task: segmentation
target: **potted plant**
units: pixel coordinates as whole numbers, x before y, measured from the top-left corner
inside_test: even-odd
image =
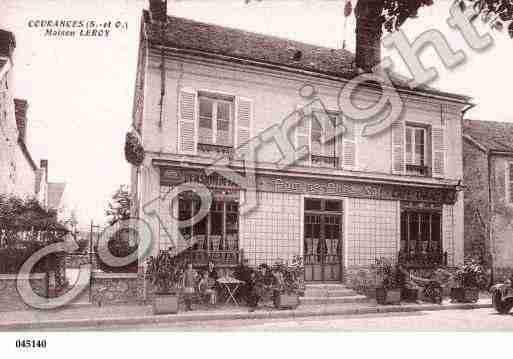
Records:
[[[457,286],[451,288],[451,301],[455,302],[468,303],[476,302],[479,298],[479,289],[485,285],[486,285],[486,276],[484,268],[474,259],[467,259],[462,266],[457,269],[454,279]]]
[[[153,304],[153,310],[154,314],[174,314],[178,312],[178,304],[179,300],[178,293],[178,284],[180,283],[181,275],[181,271],[168,251],[161,251],[157,257],[150,257],[147,266],[146,278],[154,285],[156,289]]]
[[[300,304],[299,297],[304,293],[303,274],[304,268],[302,262],[302,258],[299,256],[295,256],[291,264],[284,264],[280,261],[275,264],[272,269],[274,279],[273,288],[273,298],[274,306],[279,309],[294,309]]]
[[[378,258],[375,263],[374,268],[378,277],[378,285],[376,288],[376,299],[379,304],[398,304],[401,300],[401,273],[396,265],[393,265],[387,258]]]

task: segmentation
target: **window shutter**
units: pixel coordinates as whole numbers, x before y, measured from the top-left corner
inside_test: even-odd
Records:
[[[405,129],[403,121],[399,121],[391,123],[392,142],[392,174],[402,174],[404,170],[404,145]]]
[[[197,95],[195,91],[184,89],[180,91],[179,112],[180,115],[179,120],[178,132],[179,152],[186,154],[196,154],[196,144],[197,140],[196,131],[196,109]]]
[[[356,168],[356,125],[354,121],[348,118],[344,118],[344,124],[346,130],[342,137],[342,153],[343,151],[342,160],[342,168],[352,170]]]
[[[243,98],[237,98],[236,114],[235,129],[235,138],[236,158],[247,158],[249,150],[249,146],[248,142],[251,137],[251,130],[253,118],[253,101],[249,99]]]
[[[445,167],[445,155],[444,136],[444,132],[443,127],[432,127],[431,133],[432,137],[432,173],[433,177],[444,177]]]
[[[344,150],[343,152],[344,144],[343,137],[345,136],[345,132],[335,137],[335,154],[338,159],[338,166],[339,168],[343,168],[343,158]],[[344,119],[342,114],[338,114],[336,117],[336,132],[339,133],[339,126],[344,126]]]
[[[298,119],[298,124],[295,128],[296,150],[298,150],[303,147],[306,146],[308,154],[304,157],[302,159],[298,158],[295,160],[297,165],[309,166],[310,164],[311,134],[310,136],[311,131],[310,124],[311,126],[310,116],[304,113],[304,109],[298,106],[296,112]]]

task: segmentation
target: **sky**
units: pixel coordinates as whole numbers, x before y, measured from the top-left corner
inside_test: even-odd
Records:
[[[15,81],[14,96],[29,100],[28,125],[28,145],[35,161],[49,159],[49,181],[67,183],[65,198],[67,208],[75,210],[81,226],[85,228],[92,220],[99,225],[105,222],[104,212],[110,197],[119,185],[130,183],[129,167],[124,158],[123,149],[126,131],[130,128],[141,10],[149,5],[145,0],[0,0],[0,27],[15,33],[17,44],[14,60]],[[328,47],[341,48],[345,38],[347,50],[354,51],[355,17],[343,18],[344,0],[274,0],[252,1],[249,5],[243,0],[168,0],[168,14],[283,37]],[[489,33],[494,39],[493,47],[478,53],[468,47],[460,33],[446,25],[451,0],[438,0],[434,6],[421,10],[417,19],[409,19],[402,29],[411,40],[426,30],[437,29],[445,35],[453,49],[465,51],[467,61],[453,70],[447,70],[432,49],[426,48],[421,57],[427,65],[436,67],[441,76],[429,85],[443,90],[472,96],[477,106],[466,114],[468,118],[497,121],[513,121],[513,108],[509,106],[511,97],[513,42],[505,33],[480,26],[479,31]],[[92,20],[99,23],[120,21],[126,28],[112,31],[108,38],[62,37],[45,37],[42,29],[29,26],[31,20]],[[383,55],[389,55],[394,61],[394,69],[408,76],[408,72],[396,52],[384,49]]]

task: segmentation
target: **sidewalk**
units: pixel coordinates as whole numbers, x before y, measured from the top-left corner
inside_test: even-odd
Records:
[[[247,307],[224,307],[207,310],[201,309],[190,312],[182,312],[170,315],[153,315],[151,305],[124,305],[100,307],[91,305],[83,306],[73,306],[57,310],[47,311],[30,311],[0,312],[0,331],[49,329],[64,330],[68,327],[99,327],[113,325],[150,324],[161,323],[175,323],[191,321],[225,320],[246,319],[287,318],[336,315],[355,315],[381,313],[466,309],[491,308],[491,299],[484,298],[473,304],[451,303],[447,301],[440,305],[424,303],[420,304],[410,303],[382,306],[374,302],[330,305],[303,305],[294,310],[278,310],[271,307],[260,308],[254,312],[248,312]]]

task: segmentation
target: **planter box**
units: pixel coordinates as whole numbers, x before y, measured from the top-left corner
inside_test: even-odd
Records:
[[[298,307],[299,305],[299,296],[296,294],[280,294],[274,298],[274,306],[279,309],[294,309]]]
[[[153,314],[176,314],[178,311],[178,295],[174,294],[155,294],[153,305]]]
[[[401,290],[399,289],[388,290],[384,288],[376,288],[376,300],[378,304],[399,304],[401,300]]]
[[[478,301],[479,297],[479,289],[475,288],[451,288],[451,301],[455,302],[464,303],[474,303]]]

